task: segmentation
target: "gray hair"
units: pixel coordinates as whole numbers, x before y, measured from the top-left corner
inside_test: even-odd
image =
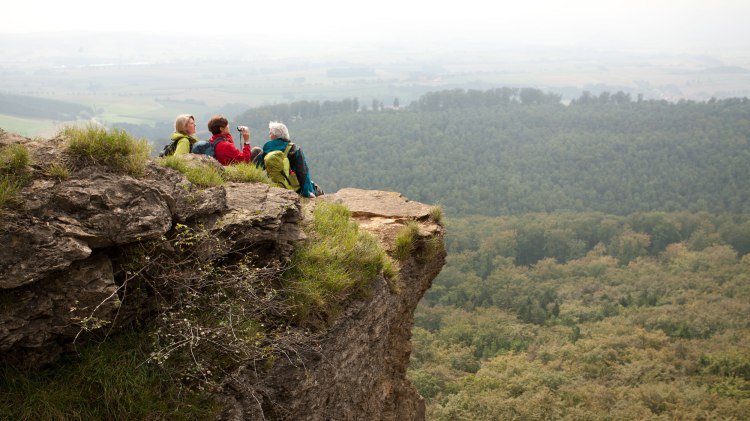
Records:
[[[289,133],[287,126],[282,123],[278,122],[271,121],[269,124],[269,133],[275,138],[279,138],[287,140],[290,140]]]

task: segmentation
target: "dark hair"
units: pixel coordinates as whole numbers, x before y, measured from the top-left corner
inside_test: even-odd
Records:
[[[221,133],[221,128],[227,127],[229,123],[227,119],[220,115],[216,115],[209,120],[208,124],[208,128],[210,132],[214,135]]]

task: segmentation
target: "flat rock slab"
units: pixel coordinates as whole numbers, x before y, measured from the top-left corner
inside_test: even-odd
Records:
[[[428,218],[432,207],[418,202],[412,201],[397,192],[366,190],[351,188],[344,188],[334,194],[321,196],[319,199],[344,204],[350,211],[353,218],[367,217],[405,218],[420,220]]]

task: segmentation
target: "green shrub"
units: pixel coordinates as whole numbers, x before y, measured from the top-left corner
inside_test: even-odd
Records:
[[[221,173],[213,166],[207,164],[202,166],[189,165],[179,156],[173,156],[161,158],[160,162],[163,166],[174,169],[182,173],[193,184],[204,187],[212,187],[225,184]]]
[[[388,280],[393,280],[398,274],[398,270],[394,265],[392,261],[386,256],[383,267],[382,272],[383,276]]]
[[[123,130],[113,129],[109,131],[105,128],[91,124],[83,127],[67,127],[60,132],[66,138],[66,153],[72,157],[76,166],[83,166],[93,163],[107,166],[119,171],[136,176],[143,174],[147,162],[150,156],[151,147],[145,139],[135,139]]]
[[[295,354],[304,340],[297,332],[287,330],[284,323],[291,319],[289,306],[279,288],[278,282],[259,276],[260,271],[253,267],[254,256],[250,253],[206,262],[197,257],[204,254],[207,241],[215,248],[230,247],[222,241],[217,245],[214,237],[202,226],[191,227],[178,223],[163,239],[134,244],[124,248],[115,265],[115,277],[126,277],[129,294],[123,300],[132,306],[142,299],[142,294],[149,294],[148,303],[158,311],[158,316],[148,323],[152,329],[152,346],[149,362],[154,362],[164,369],[164,374],[188,388],[216,390],[231,373],[248,364],[272,364],[275,352]],[[281,326],[273,320],[282,320]]]
[[[47,167],[46,171],[46,175],[50,177],[55,178],[62,180],[66,179],[70,177],[70,170],[66,164],[62,163],[53,163]]]
[[[444,217],[444,213],[442,207],[438,206],[435,206],[430,209],[429,215],[432,220],[437,224],[442,225]]]
[[[728,377],[738,377],[750,382],[750,355],[732,350],[709,354],[701,355],[698,361],[704,373]]]
[[[23,186],[23,183],[14,177],[7,175],[0,175],[0,208],[3,208],[7,206],[18,202],[18,196],[20,191]]]
[[[29,179],[29,175],[26,170],[30,163],[30,159],[28,149],[23,145],[17,144],[13,144],[0,149],[0,209],[9,205],[18,203],[20,191]]]
[[[285,274],[285,282],[289,291],[290,304],[295,308],[295,317],[301,322],[314,322],[312,319],[327,320],[336,316],[349,299],[356,299],[367,294],[369,282],[384,270],[393,273],[393,268],[388,269],[387,257],[374,238],[367,233],[360,232],[356,223],[349,221],[350,213],[344,205],[322,202],[316,205],[308,235],[308,241],[293,254],[291,267]]]
[[[448,383],[449,373],[446,373],[447,370],[443,369],[443,370],[431,367],[427,369],[422,369],[410,370],[407,374],[409,380],[417,389],[420,395],[425,398],[430,399],[435,397],[446,388],[446,383]]]
[[[637,233],[630,230],[626,230],[612,240],[609,247],[609,251],[612,256],[618,258],[620,265],[626,265],[637,258],[648,255],[648,248],[651,243],[650,235],[643,233]]]
[[[272,181],[268,177],[266,173],[263,169],[257,168],[253,163],[238,163],[226,167],[225,170],[224,176],[227,181],[244,182],[256,182],[268,184],[272,184]]]
[[[13,144],[1,149],[0,152],[0,172],[12,175],[18,175],[22,173],[30,163],[29,151],[24,145],[18,144]]]
[[[707,391],[723,396],[740,400],[745,400],[750,399],[750,382],[744,379],[737,377],[726,377],[719,380],[719,381],[709,386]]]
[[[213,419],[220,413],[218,404],[205,395],[195,393],[182,388],[154,364],[148,363],[150,342],[148,333],[142,332],[109,338],[98,346],[93,344],[85,348],[79,356],[72,356],[49,369],[30,372],[20,372],[6,365],[0,370],[0,419]]]
[[[399,276],[399,270],[390,257],[386,255],[382,271],[383,276],[385,279],[389,288],[389,291],[393,294],[398,294],[402,291],[404,287],[403,280]]]
[[[419,227],[417,223],[413,221],[409,221],[405,226],[397,235],[395,241],[395,245],[393,253],[395,258],[399,260],[404,260],[411,255],[415,248],[419,231]]]

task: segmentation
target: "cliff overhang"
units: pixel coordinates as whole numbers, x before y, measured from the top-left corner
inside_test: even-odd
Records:
[[[345,205],[362,230],[372,233],[386,252],[392,255],[396,237],[407,224],[418,224],[418,237],[412,254],[398,261],[397,285],[380,275],[371,281],[368,296],[348,302],[339,316],[315,332],[315,345],[293,357],[281,356],[260,375],[256,367],[239,367],[217,392],[224,406],[223,417],[230,419],[276,418],[315,419],[423,419],[425,404],[405,377],[409,359],[414,308],[444,264],[445,254],[442,244],[443,227],[431,217],[432,207],[405,199],[399,193],[346,189],[303,204],[295,193],[257,183],[233,183],[204,189],[192,184],[180,173],[149,161],[144,176],[137,178],[95,166],[79,169],[63,180],[45,176],[49,164],[60,157],[61,139],[40,142],[5,133],[0,136],[0,148],[15,143],[26,145],[32,153],[31,179],[21,193],[21,206],[3,210],[0,258],[0,358],[5,364],[41,366],[49,364],[106,330],[109,335],[154,316],[147,300],[128,300],[123,291],[123,253],[136,245],[164,241],[185,226],[207,233],[200,246],[200,257],[209,263],[240,254],[252,256],[254,266],[269,271],[283,271],[295,250],[306,239],[304,227],[317,203],[328,201]]]

